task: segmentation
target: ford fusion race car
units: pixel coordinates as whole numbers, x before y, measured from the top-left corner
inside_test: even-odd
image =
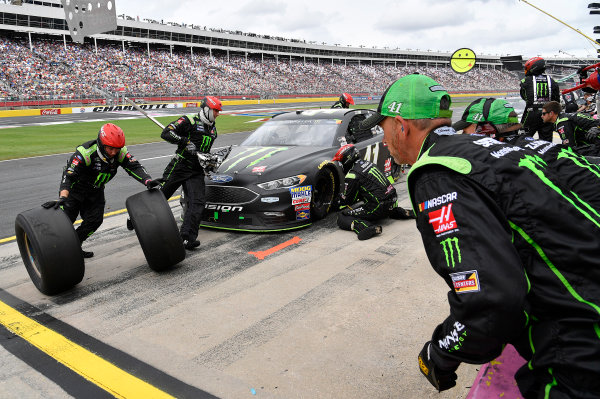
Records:
[[[206,177],[206,203],[201,226],[206,227],[248,231],[278,231],[304,227],[325,216],[332,208],[332,202],[343,188],[344,175],[340,164],[331,161],[338,148],[348,143],[354,143],[361,153],[362,157],[377,164],[381,170],[397,179],[400,174],[400,166],[394,163],[386,146],[382,144],[383,133],[380,128],[360,131],[358,123],[369,116],[374,111],[362,109],[324,109],[287,112],[275,116],[260,127],[238,146],[234,147],[216,172]]]

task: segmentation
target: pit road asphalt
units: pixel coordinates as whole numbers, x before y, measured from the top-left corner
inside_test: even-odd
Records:
[[[84,280],[70,291],[50,298],[40,293],[30,281],[14,240],[0,245],[0,301],[133,376],[174,397],[265,398],[465,398],[479,367],[461,364],[457,388],[438,394],[421,375],[415,359],[423,344],[447,314],[446,286],[429,265],[414,221],[384,221],[382,235],[359,243],[354,233],[338,229],[333,214],[305,229],[276,234],[247,234],[201,229],[199,238],[203,245],[170,270],[158,274],[148,267],[134,232],[125,229],[125,214],[107,217],[99,230],[84,245],[97,256],[87,260]],[[0,324],[0,396],[10,398],[119,397],[121,386],[98,386],[99,377],[78,373],[85,351],[70,364],[61,364]],[[2,237],[15,234],[12,228],[16,214],[55,197],[62,167],[69,154],[0,162],[0,192],[2,196]],[[174,150],[168,143],[153,143],[129,147],[153,176],[159,177]],[[107,187],[107,212],[123,209],[126,197],[145,189],[122,172]],[[220,135],[216,147],[239,142],[249,133]],[[293,243],[261,260],[249,252],[265,251],[287,242]],[[409,206],[403,177],[397,186],[402,206]],[[176,200],[170,203],[177,220],[181,210]]]

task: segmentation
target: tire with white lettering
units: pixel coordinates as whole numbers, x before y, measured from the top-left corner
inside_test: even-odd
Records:
[[[329,168],[323,168],[318,171],[312,188],[311,205],[311,217],[312,221],[320,220],[328,214],[331,208],[335,193],[335,183],[334,172]]]
[[[136,233],[149,267],[155,271],[163,271],[182,261],[185,257],[185,252],[178,228],[170,207],[160,190],[147,190],[131,196],[126,201],[126,207],[128,211]]]
[[[73,287],[83,280],[85,269],[84,260],[82,254],[79,239],[69,219],[61,209],[46,209],[39,207],[21,213],[16,217],[15,224],[16,239],[23,262],[32,281],[39,291],[47,295],[56,295]]]

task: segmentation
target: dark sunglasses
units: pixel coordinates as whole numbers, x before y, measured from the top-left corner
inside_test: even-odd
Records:
[[[542,111],[541,115],[543,115],[541,116],[551,113],[549,112]]]

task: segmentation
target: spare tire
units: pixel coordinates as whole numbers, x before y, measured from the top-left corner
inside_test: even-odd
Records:
[[[49,295],[58,294],[71,288],[83,280],[85,268],[79,239],[69,219],[61,209],[46,209],[39,207],[18,214],[15,223],[16,238],[21,256],[32,281],[38,290],[44,294]]]
[[[185,257],[185,252],[178,228],[169,205],[160,190],[147,190],[129,197],[126,201],[126,207],[143,252],[150,268],[156,271],[162,271],[182,261]]]

